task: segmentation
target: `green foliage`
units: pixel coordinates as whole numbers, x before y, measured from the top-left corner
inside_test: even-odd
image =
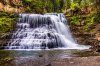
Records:
[[[87,17],[85,21],[85,24],[84,28],[86,31],[90,30],[93,26],[94,25],[97,23],[100,23],[100,11],[98,9],[97,12]]]
[[[63,12],[67,11],[68,8],[70,11],[69,13],[68,11],[68,15],[70,15],[71,13],[72,18],[71,16],[71,21],[70,23],[74,25],[80,25],[83,20],[85,22],[84,26],[81,26],[86,30],[87,30],[91,27],[90,26],[94,24],[94,22],[100,22],[100,11],[96,12],[95,14],[91,16],[91,15],[82,20],[81,8],[83,8],[83,12],[85,8],[87,12],[88,10],[88,6],[93,5],[99,6],[100,1],[98,0],[22,0],[22,4],[26,11],[27,12],[36,13],[40,13],[44,14],[42,13],[58,12]],[[14,18],[18,17],[14,15],[16,14],[11,14],[4,12],[0,12],[0,18],[1,16],[0,21],[0,27],[2,28],[2,32],[4,30],[5,26],[2,25],[11,26],[10,22],[14,21],[13,20],[13,18]],[[8,31],[9,30],[5,30],[4,32]],[[9,24],[4,24],[7,22]],[[87,15],[89,14],[85,14],[85,16]],[[3,1],[5,0],[1,0]],[[1,28],[0,30],[1,32]],[[83,13],[84,15],[84,12]]]
[[[23,0],[26,2],[32,2],[34,0]]]
[[[17,18],[18,16],[18,14],[11,13],[3,12],[5,11],[0,11],[0,17],[6,17],[13,18]]]
[[[71,5],[71,0],[67,0],[66,3],[66,8],[69,9]]]
[[[0,17],[7,16],[9,15],[5,12],[0,12]]]
[[[5,32],[3,33],[7,32],[11,32],[14,28],[13,26],[15,23],[15,18],[17,18],[17,15],[12,14],[4,12],[0,12],[0,32]]]
[[[72,2],[70,2],[70,9],[71,9],[73,14],[71,18],[71,22],[70,22],[72,25],[81,25],[79,27],[82,28],[83,31],[88,31],[91,30],[91,29],[96,23],[100,23],[100,1],[97,1],[97,0],[95,1],[94,0],[73,0]],[[96,5],[98,8],[94,8],[94,10],[91,10],[91,8],[93,8],[93,6],[95,6]],[[78,11],[76,9],[78,8],[80,12],[81,11],[81,12],[78,13]],[[90,12],[87,12],[85,13],[85,9],[86,11],[90,11]],[[83,10],[81,11],[81,8],[83,8]],[[96,9],[97,12],[95,12],[95,9]],[[84,14],[80,14],[80,13],[84,13]],[[99,3],[98,5],[97,3]],[[83,16],[85,16],[85,18]],[[79,29],[80,31],[81,29]],[[82,11],[84,11],[82,12]],[[76,14],[75,13],[76,13]],[[75,15],[74,15],[75,14]]]
[[[98,10],[94,15],[94,22],[99,23],[100,23],[100,11]]]
[[[45,4],[44,0],[23,0],[23,4],[27,11],[27,12],[31,12],[42,13],[43,11],[43,7],[44,9]]]
[[[27,11],[28,12],[42,13],[51,12],[62,12],[63,8],[64,10],[64,4],[65,6],[64,0],[23,0],[23,4]]]
[[[15,19],[11,18],[3,17],[4,18],[0,18],[0,32],[11,32],[13,30],[12,21]]]
[[[95,21],[95,16],[94,15],[90,15],[85,18],[87,19],[82,19],[84,18],[80,16],[82,15],[75,15],[77,16],[73,16],[72,15],[70,24],[73,25],[80,25],[78,26],[83,27],[84,31],[88,31],[92,28],[90,27],[94,27],[93,26],[95,23],[94,19]],[[84,21],[84,23],[81,22]],[[84,25],[81,25],[82,24]]]
[[[79,25],[80,23],[80,19],[79,21],[80,16],[78,15],[79,16],[75,16],[71,17],[71,22],[70,23],[74,25]]]
[[[94,24],[94,18],[96,18],[92,15],[93,16],[90,16],[86,18],[84,27],[83,27],[85,30],[86,31],[90,30],[92,25]]]
[[[66,10],[64,9],[70,9],[75,10],[73,9],[78,8],[88,6],[95,3],[97,1],[91,0],[22,0],[23,6],[26,8],[27,12],[31,12],[40,13],[53,12],[65,12]]]
[[[80,8],[78,3],[72,3],[71,6],[72,11],[73,10],[77,8]]]

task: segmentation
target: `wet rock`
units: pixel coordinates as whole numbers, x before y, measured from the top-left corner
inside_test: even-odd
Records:
[[[39,55],[39,57],[43,57],[43,55]]]
[[[41,49],[45,49],[46,47],[46,43],[44,41],[41,46]]]
[[[0,49],[4,49],[5,47],[6,45],[7,47],[8,42],[10,39],[12,34],[10,33],[1,33],[0,36]]]
[[[52,66],[52,64],[48,64],[45,66]]]

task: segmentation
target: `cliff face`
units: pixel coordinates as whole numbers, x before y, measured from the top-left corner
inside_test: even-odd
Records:
[[[73,26],[70,25],[72,33],[75,39],[78,43],[78,44],[87,45],[91,45],[91,47],[92,51],[96,52],[100,52],[100,23],[96,23],[98,24],[94,25],[94,29],[93,27],[90,31],[86,32],[85,31],[81,32],[78,30],[83,27],[78,27],[80,28]],[[74,29],[73,30],[73,28],[74,28]]]
[[[96,46],[100,44],[100,24],[99,24],[95,25],[95,26],[91,31],[87,32],[79,32],[77,29],[74,33],[73,31],[73,34],[79,44],[83,44]]]
[[[99,24],[100,20],[99,22],[100,19],[98,15],[100,14],[97,10],[97,8],[93,7],[88,7],[84,8],[80,8],[76,10],[70,11],[70,10],[66,13],[69,14],[70,14],[71,11],[71,16],[67,16],[67,18],[68,18],[71,30],[75,39],[78,43],[78,44],[82,44],[96,46],[100,46],[100,22]]]
[[[4,0],[1,0],[0,3],[0,11],[3,11],[13,13],[13,12],[20,13],[18,12],[22,13],[20,12],[25,12],[25,8],[23,7],[22,2],[21,0],[6,0],[8,1]]]

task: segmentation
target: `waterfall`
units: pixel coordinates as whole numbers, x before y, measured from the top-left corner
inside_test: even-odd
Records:
[[[10,49],[46,49],[57,48],[61,48],[76,49],[81,47],[74,41],[74,40],[69,29],[69,28],[66,18],[63,14],[59,13],[60,14],[54,13],[48,13],[43,15],[39,14],[20,14],[19,20],[17,24],[17,28],[15,32],[13,34],[11,39],[8,44],[7,48]],[[83,48],[82,46],[81,48]]]

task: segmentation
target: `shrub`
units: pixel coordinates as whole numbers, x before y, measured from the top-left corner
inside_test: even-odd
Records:
[[[17,15],[5,12],[0,12],[0,32],[5,33],[6,32],[10,32],[14,29],[13,25],[14,26],[16,20],[15,19],[19,16]]]
[[[98,9],[97,11],[94,15],[94,22],[99,23],[100,23],[100,11]]]
[[[79,25],[80,23],[79,18],[80,18],[79,14],[78,16],[75,16],[71,17],[71,24],[75,25]]]

